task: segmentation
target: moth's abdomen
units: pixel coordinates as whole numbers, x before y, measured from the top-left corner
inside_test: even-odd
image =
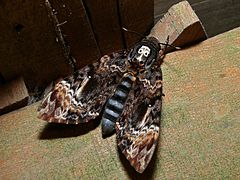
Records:
[[[129,73],[127,73],[122,79],[122,80],[118,86],[117,87],[112,97],[108,99],[107,104],[106,102],[105,108],[103,112],[102,121],[102,134],[103,136],[107,136],[111,134],[114,131],[115,127],[116,120],[119,118],[122,112],[129,93],[132,87],[133,82],[135,78],[134,76]]]

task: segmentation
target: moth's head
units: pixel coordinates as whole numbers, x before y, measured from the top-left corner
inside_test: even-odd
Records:
[[[160,50],[160,46],[156,38],[150,37],[144,39],[135,45],[133,49],[129,52],[128,56],[128,60],[131,66],[142,69],[147,69],[151,67],[151,66],[155,61],[158,57],[158,55]]]

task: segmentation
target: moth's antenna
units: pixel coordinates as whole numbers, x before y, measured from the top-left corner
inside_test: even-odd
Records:
[[[167,36],[167,39],[165,43],[163,43],[159,42],[159,45],[165,45],[165,51],[168,46],[173,48],[177,50],[182,49],[180,47],[176,47],[172,45],[169,44],[169,36]]]
[[[121,28],[124,30],[124,31],[133,33],[138,35],[142,37],[143,38],[144,38],[146,37],[142,34],[138,32],[131,30],[128,29],[124,27]],[[168,44],[168,42],[166,43],[160,43],[158,44],[163,45],[171,47],[177,50],[180,50],[182,48],[178,47]]]
[[[138,35],[142,37],[143,38],[144,38],[146,37],[142,34],[138,32],[131,30],[128,29],[124,27],[121,28],[124,30],[124,31],[133,33]]]
[[[171,47],[177,50],[180,50],[182,48],[174,46],[167,43],[160,43],[158,44],[163,45]]]

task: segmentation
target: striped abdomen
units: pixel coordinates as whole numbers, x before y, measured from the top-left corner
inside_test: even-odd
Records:
[[[107,104],[106,102],[105,108],[103,112],[102,121],[102,135],[105,136],[109,135],[110,134],[114,131],[115,127],[116,120],[119,118],[122,112],[129,93],[132,87],[133,82],[135,78],[135,77],[130,74],[126,74],[122,79],[121,83],[118,85],[112,97],[108,99]]]

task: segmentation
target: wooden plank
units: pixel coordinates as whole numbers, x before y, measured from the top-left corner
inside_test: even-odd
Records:
[[[165,43],[168,37],[169,39],[169,44],[180,47],[191,44],[191,43],[202,40],[207,38],[204,28],[201,23],[199,19],[187,1],[183,1],[171,7],[161,20],[158,21],[151,31],[149,36],[153,36],[159,40],[159,42]],[[168,47],[167,51],[173,48],[169,47]]]
[[[0,27],[1,31],[0,42],[0,53],[1,57],[0,62],[0,72],[7,81],[19,75],[24,77],[27,87],[32,91],[37,86],[44,86],[49,82],[61,76],[65,76],[72,71],[66,60],[63,51],[56,41],[56,34],[51,20],[48,16],[47,10],[42,0],[30,1],[19,0],[15,1],[1,1],[0,12]],[[72,54],[77,61],[79,66],[81,66],[97,59],[99,55],[96,50],[96,45],[90,30],[90,28],[81,1],[73,0],[65,3],[65,9],[56,8],[59,12],[59,22],[69,21],[63,25],[63,32],[69,45],[71,45]],[[63,1],[53,1],[57,4],[63,6]]]
[[[163,72],[164,88],[163,108],[161,128],[161,135],[156,152],[150,165],[143,174],[139,175],[135,172],[117,149],[115,135],[106,139],[102,139],[100,126],[96,127],[99,122],[76,126],[49,124],[36,118],[37,114],[36,109],[38,103],[18,111],[9,113],[0,117],[0,124],[1,128],[0,135],[0,179],[121,179],[227,179],[239,179],[240,165],[239,167],[240,153],[239,145],[240,141],[239,107],[240,103],[240,68],[239,50],[240,46],[240,27],[231,31],[207,40],[195,46],[168,54],[162,67]]]
[[[123,42],[123,38],[121,34],[121,27],[119,23],[119,15],[117,7],[117,0],[85,0],[84,3],[94,32],[102,55],[110,53],[119,50],[124,49]]]
[[[149,1],[142,1],[144,0],[136,1],[127,1],[125,0],[121,1],[117,0],[104,2],[101,0],[96,1],[92,0],[83,1],[88,11],[92,26],[94,30],[99,46],[101,50],[102,54],[108,53],[126,48],[130,48],[143,37],[132,33],[122,31],[121,28],[126,27],[127,29],[134,30],[142,34],[147,34],[153,25],[153,0]]]
[[[55,12],[59,22],[64,24],[60,25],[65,41],[70,48],[71,54],[76,61],[78,69],[79,68],[91,63],[101,57],[100,52],[91,27],[89,19],[82,1],[76,0],[63,1],[61,0],[50,0],[51,5]]]
[[[52,28],[52,25],[47,16],[46,10],[42,1],[38,0],[34,1],[29,1],[20,0],[16,1],[4,1],[0,7],[0,27],[1,31],[0,42],[0,53],[1,57],[0,62],[0,71],[6,80],[12,79],[19,75],[23,76],[28,87],[33,90],[34,86],[42,85],[49,81],[69,72],[69,68],[66,64],[63,55],[62,50],[58,48],[58,46],[55,40],[55,34]]]
[[[200,19],[204,26],[209,37],[211,37],[229,30],[240,26],[240,1],[224,0],[188,0],[194,10]],[[154,3],[154,18],[156,23],[159,19],[163,17],[163,16],[171,6],[179,2],[181,2],[181,0],[171,0],[173,1],[165,0],[155,0]]]
[[[240,26],[240,1],[224,0],[209,0],[205,1],[193,4],[193,8],[196,12],[196,13],[201,20],[204,25],[209,36],[210,37],[214,36],[216,35],[227,31]]]
[[[29,96],[27,89],[25,85],[24,79],[21,77],[18,78],[11,81],[6,84],[0,86],[0,115],[17,109],[23,107],[27,105]]]
[[[154,7],[154,1],[152,0],[147,0],[149,1],[143,0],[134,1],[124,0],[118,0],[120,13],[121,17],[121,22],[122,26],[130,30],[133,30],[139,33],[144,35],[148,35],[152,27],[153,27],[154,19],[153,11]],[[143,37],[140,36],[132,33],[126,32],[124,32],[124,35],[126,43],[126,47],[129,48],[133,48],[131,47]]]

